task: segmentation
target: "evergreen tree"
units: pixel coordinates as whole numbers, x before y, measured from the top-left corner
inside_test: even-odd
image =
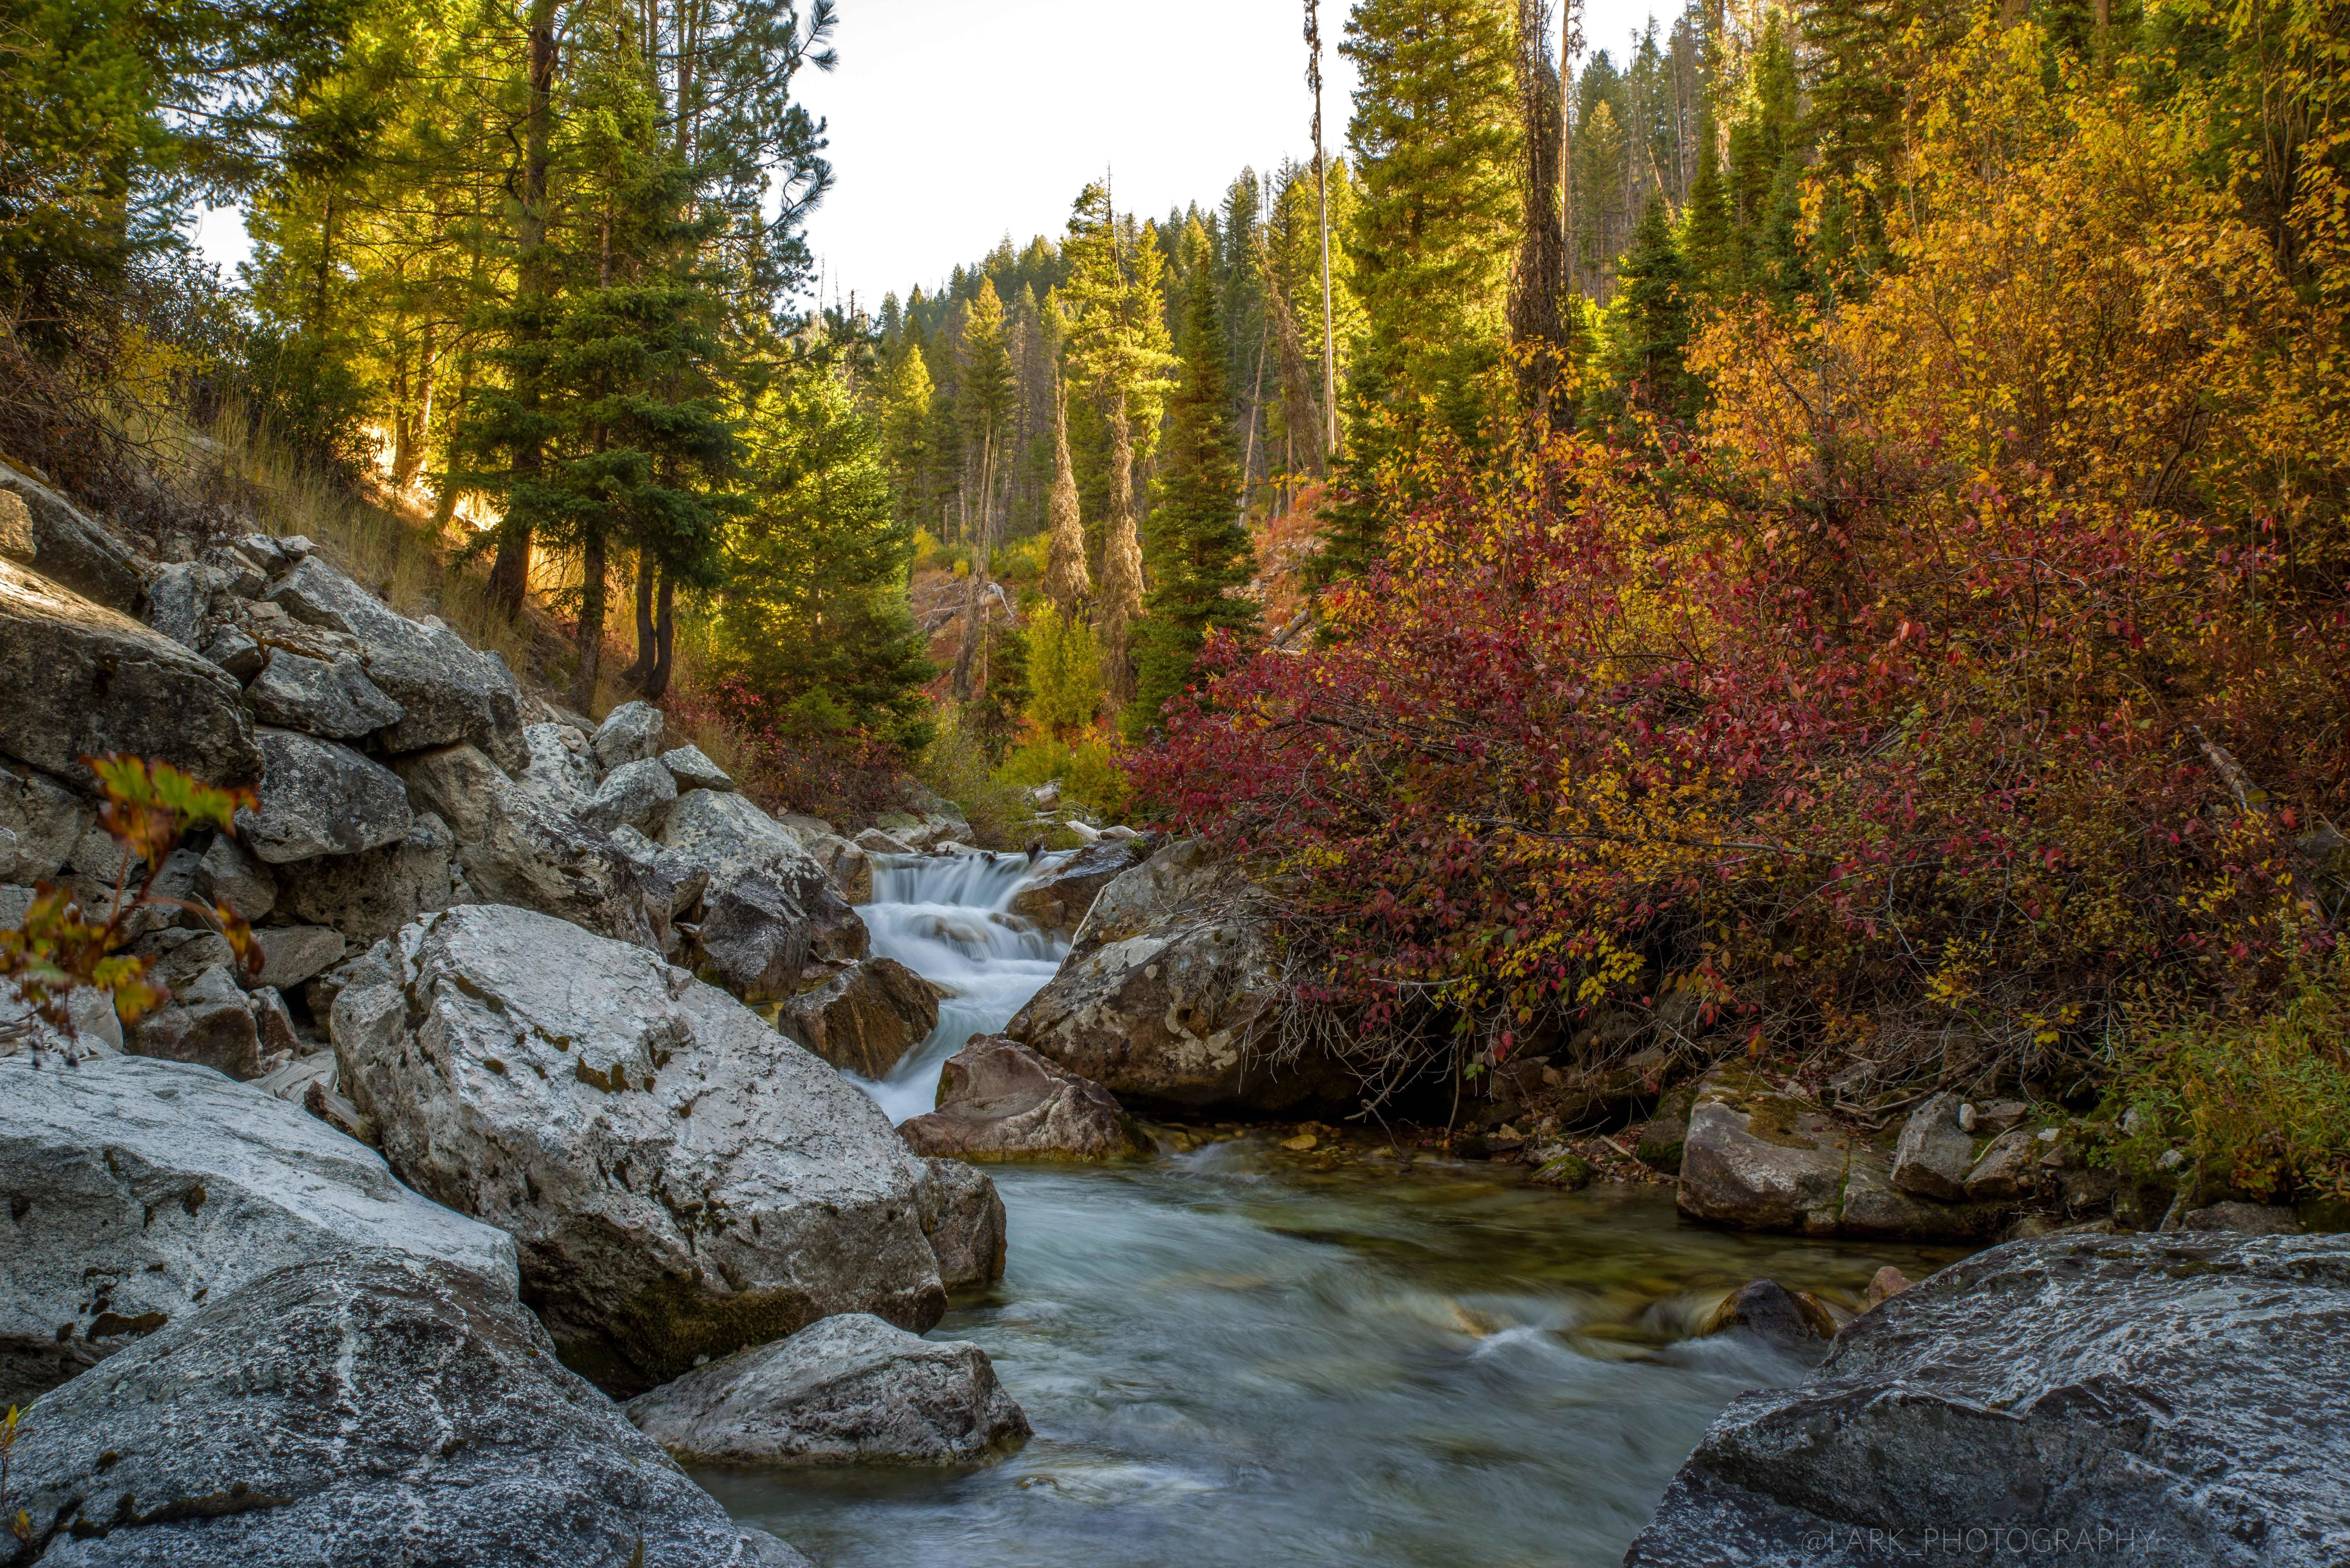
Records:
[[[1684,216],[1683,249],[1690,269],[1692,290],[1707,298],[1721,301],[1737,292],[1739,263],[1736,233],[1717,147],[1714,124],[1710,114],[1700,118],[1697,167]]]
[[[1050,491],[1048,555],[1043,588],[1049,601],[1065,616],[1076,614],[1091,591],[1083,524],[1067,436],[1066,390],[1056,386],[1055,401],[1054,472]]]
[[[1696,388],[1685,367],[1685,353],[1691,335],[1690,270],[1679,247],[1662,202],[1651,200],[1634,232],[1632,247],[1620,264],[1618,306],[1622,318],[1622,339],[1616,374],[1630,402],[1661,415],[1687,418],[1695,412]]]
[[[1121,721],[1130,737],[1139,737],[1156,722],[1163,703],[1188,685],[1200,650],[1211,628],[1253,629],[1259,619],[1254,603],[1227,591],[1245,586],[1254,569],[1253,546],[1239,514],[1242,484],[1224,377],[1225,350],[1209,238],[1197,222],[1188,226],[1184,244],[1189,279],[1185,291],[1180,378],[1170,404],[1145,561],[1153,583],[1137,634],[1138,691]]]
[[[964,607],[964,631],[953,670],[952,688],[958,701],[971,700],[973,661],[983,640],[992,550],[996,536],[997,480],[1006,421],[1015,395],[1012,360],[1005,338],[1004,311],[993,282],[981,276],[965,315],[962,343],[959,398],[966,454],[962,509],[972,554]]]

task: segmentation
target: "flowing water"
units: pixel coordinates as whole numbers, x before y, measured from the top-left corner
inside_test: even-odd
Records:
[[[994,1167],[1010,1227],[1006,1278],[958,1303],[932,1335],[980,1343],[1037,1431],[1018,1453],[974,1472],[701,1473],[738,1518],[772,1529],[827,1568],[1088,1568],[1273,1563],[1539,1567],[1615,1563],[1706,1424],[1736,1392],[1803,1372],[1742,1336],[1690,1339],[1690,1328],[1725,1291],[1763,1275],[1854,1306],[1875,1269],[1891,1262],[1915,1276],[1956,1254],[1712,1232],[1677,1221],[1669,1188],[1596,1187],[1573,1195],[1526,1187],[1515,1167],[1284,1153],[1266,1135],[1230,1135],[1194,1152],[1123,1168]],[[1055,969],[1059,947],[1002,912],[1027,864],[974,857],[881,867],[868,917],[876,949],[957,990],[932,1040],[885,1083],[866,1085],[897,1120],[931,1107],[940,1061],[974,1030],[998,1028]]]

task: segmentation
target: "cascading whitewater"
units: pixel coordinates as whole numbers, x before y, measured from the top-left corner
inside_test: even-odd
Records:
[[[895,960],[951,992],[941,1003],[938,1026],[881,1082],[852,1078],[881,1105],[896,1123],[934,1108],[940,1067],[972,1033],[997,1033],[1053,975],[1066,950],[1066,943],[1007,911],[1020,883],[1054,857],[1032,865],[1025,855],[978,852],[949,857],[873,856],[875,901],[860,909],[875,953]]]

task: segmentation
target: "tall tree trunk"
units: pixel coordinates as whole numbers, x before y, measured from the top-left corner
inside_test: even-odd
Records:
[[[951,689],[957,702],[972,701],[974,659],[982,644],[993,529],[994,498],[993,476],[995,431],[989,427],[982,431],[980,483],[981,516],[972,543],[972,566],[967,583],[963,635],[952,672]]]
[[[528,85],[521,213],[517,229],[521,275],[518,286],[525,306],[518,338],[527,346],[544,335],[541,315],[546,286],[547,180],[550,151],[553,86],[556,62],[556,0],[531,0],[529,21]],[[528,587],[533,540],[529,518],[508,516],[502,521],[497,552],[489,578],[490,601],[510,618],[518,614]],[[531,436],[519,444],[513,460],[514,473],[523,485],[536,481],[545,464],[539,441]],[[527,416],[536,413],[540,399],[537,370],[525,355],[515,389]]]
[[[659,565],[650,545],[639,547],[634,596],[636,659],[622,679],[641,691],[648,683],[656,660],[653,597]]]
[[[1105,685],[1113,708],[1121,711],[1133,700],[1136,686],[1131,657],[1132,625],[1142,610],[1142,563],[1132,481],[1134,462],[1129,416],[1120,395],[1108,419],[1112,440],[1111,510],[1105,538],[1101,621]]]
[[[656,661],[642,693],[646,700],[657,701],[665,694],[671,677],[675,626],[673,611],[674,580],[665,570],[658,589],[655,628]]]
[[[1321,47],[1318,21],[1318,0],[1306,0],[1306,35],[1311,49],[1310,77],[1314,100],[1313,129],[1319,230],[1322,306],[1325,337],[1323,362],[1323,411],[1326,421],[1325,454],[1336,458],[1340,444],[1335,387],[1335,338],[1326,168],[1323,132]]]
[[[608,566],[606,542],[600,531],[590,530],[583,545],[580,610],[575,642],[578,662],[572,691],[572,706],[579,712],[591,718],[599,677],[604,630],[607,618]]]
[[[1581,295],[1579,257],[1577,254],[1576,209],[1572,155],[1575,65],[1582,45],[1580,26],[1582,0],[1562,0],[1560,78],[1560,143],[1559,164],[1563,280],[1570,308],[1577,308]]]
[[[1056,382],[1055,391],[1055,475],[1048,504],[1049,527],[1048,559],[1043,590],[1064,617],[1074,618],[1092,588],[1077,492],[1067,440],[1065,389]]]

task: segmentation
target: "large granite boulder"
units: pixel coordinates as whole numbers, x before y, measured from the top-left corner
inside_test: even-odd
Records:
[[[698,933],[687,961],[697,972],[748,1002],[760,1002],[790,996],[840,967],[867,956],[870,933],[795,836],[740,793],[698,789],[683,793],[668,810],[652,867],[671,892],[671,909]]]
[[[395,1180],[381,1158],[293,1106],[203,1067],[119,1055],[37,1069],[28,1058],[0,1059],[0,1190],[8,1200],[0,1281],[0,1407],[25,1400],[254,1278],[291,1262],[338,1255],[355,1247],[390,1247],[456,1262],[515,1288],[515,1250],[507,1235],[429,1201]]]
[[[528,724],[523,732],[529,761],[515,774],[515,783],[543,794],[567,811],[576,811],[597,789],[597,773],[594,756],[584,733],[570,726],[551,722]]]
[[[887,1076],[907,1052],[920,1044],[937,1025],[941,992],[906,966],[885,957],[873,957],[849,966],[819,987],[783,1002],[777,1012],[778,1026],[809,1050],[837,1067],[877,1080]]]
[[[658,759],[666,725],[661,711],[644,701],[631,701],[614,708],[592,736],[592,745],[597,763],[605,770],[614,770],[632,763]]]
[[[9,854],[0,857],[0,881],[26,886],[57,877],[80,842],[95,825],[95,808],[88,797],[42,771],[0,758],[0,831],[9,835]]]
[[[999,1383],[985,1352],[969,1342],[930,1342],[865,1313],[829,1316],[785,1338],[705,1366],[629,1402],[628,1418],[675,1458],[687,1463],[773,1467],[859,1463],[953,1464],[975,1462],[1032,1434],[1024,1414]]]
[[[402,841],[412,826],[409,797],[399,775],[379,763],[344,746],[292,731],[265,727],[257,734],[265,763],[257,809],[238,812],[239,840],[261,860],[275,865],[327,856],[349,856]]]
[[[1225,1107],[1275,1113],[1309,1101],[1349,1098],[1354,1081],[1324,1058],[1278,1061],[1274,1048],[1282,988],[1264,921],[1257,916],[1247,878],[1193,840],[1170,844],[1102,888],[1075,935],[1069,955],[1057,973],[1005,1027],[1007,1035],[1126,1100],[1190,1108]]]
[[[368,1252],[272,1271],[114,1358],[103,1372],[52,1391],[27,1413],[11,1467],[9,1504],[25,1509],[31,1540],[8,1561],[78,1568],[136,1564],[161,1568],[416,1568],[422,1563],[512,1568],[705,1568],[806,1563],[775,1538],[743,1529],[586,1381],[558,1365],[546,1333],[499,1282],[447,1263],[396,1253]]]
[[[1677,1201],[1680,1212],[1695,1220],[1742,1229],[1796,1230],[1817,1234],[1834,1233],[1838,1224],[1849,1137],[1814,1107],[1732,1071],[1711,1075],[1697,1090],[1682,1147]]]
[[[161,633],[0,557],[0,752],[80,787],[95,787],[79,758],[125,753],[161,759],[208,783],[227,787],[251,784],[261,777],[264,760],[235,680]]]
[[[404,711],[369,680],[359,659],[347,657],[330,662],[278,649],[246,690],[246,700],[261,722],[335,740],[356,739],[400,721]]]
[[[1954,1562],[2125,1561],[2155,1568],[2335,1568],[2350,1540],[2350,1364],[2337,1351],[2350,1323],[2350,1250],[2339,1239],[2152,1235],[2051,1238],[2001,1246],[1950,1267],[1874,1308],[1842,1331],[1826,1363],[1808,1384],[1742,1395],[1710,1428],[1625,1559],[1630,1568],[1852,1568],[1900,1557]]]
[[[390,936],[421,914],[447,908],[455,900],[450,869],[456,841],[444,822],[432,811],[414,812],[409,831],[399,842],[353,855],[321,857],[281,867],[283,909],[298,920],[336,929],[355,943],[365,945]],[[231,898],[233,907],[246,914],[245,906]]]
[[[1152,841],[1145,837],[1101,839],[1071,853],[1045,861],[1014,892],[1009,910],[1035,922],[1039,928],[1070,937],[1083,922],[1099,894],[1118,877],[1149,857]]]
[[[473,744],[502,763],[519,768],[527,761],[519,716],[519,695],[511,672],[494,654],[474,650],[438,621],[416,621],[401,616],[314,555],[297,561],[265,589],[261,597],[301,622],[355,637],[364,647],[365,677],[402,711],[379,736],[387,753],[397,754],[460,742]]]
[[[20,526],[8,529],[0,555],[36,571],[39,575],[98,604],[128,614],[137,607],[141,589],[140,574],[129,555],[104,528],[52,489],[5,463],[0,463],[0,491],[16,504],[8,509]]]
[[[908,1145],[921,1155],[974,1160],[1101,1160],[1141,1156],[1149,1147],[1115,1098],[1101,1086],[1003,1036],[974,1035],[943,1065],[937,1109],[906,1120],[899,1129]]]
[[[920,1187],[922,1224],[937,1259],[942,1282],[949,1291],[992,1283],[1003,1276],[1006,1260],[1006,1211],[993,1180],[973,1166],[961,1159],[925,1158]]]
[[[657,761],[648,759],[625,763],[609,771],[592,794],[577,805],[577,814],[587,824],[608,833],[625,824],[642,831],[656,829],[679,792],[671,772]]]
[[[868,1310],[920,1331],[943,1311],[943,1288],[921,1221],[918,1166],[871,1099],[731,998],[643,950],[524,909],[461,905],[400,932],[391,981],[342,991],[330,1019],[342,1092],[378,1127],[390,1166],[421,1191],[511,1232],[521,1248],[524,1287],[571,1362],[610,1387],[632,1393],[679,1375],[696,1362],[783,1334],[829,1313]]]
[[[262,1049],[259,1024],[249,1002],[224,963],[208,968],[185,984],[173,983],[174,1000],[143,1016],[131,1032],[130,1045],[138,1055],[211,1068],[236,1081],[250,1080],[261,1075]],[[203,937],[225,949],[225,943],[210,932]]]
[[[456,861],[474,893],[483,899],[536,910],[660,952],[668,945],[669,897],[653,889],[637,864],[609,836],[581,824],[542,792],[515,784],[486,754],[472,745],[459,745],[400,760],[400,770],[415,802],[447,822],[457,840]]]

